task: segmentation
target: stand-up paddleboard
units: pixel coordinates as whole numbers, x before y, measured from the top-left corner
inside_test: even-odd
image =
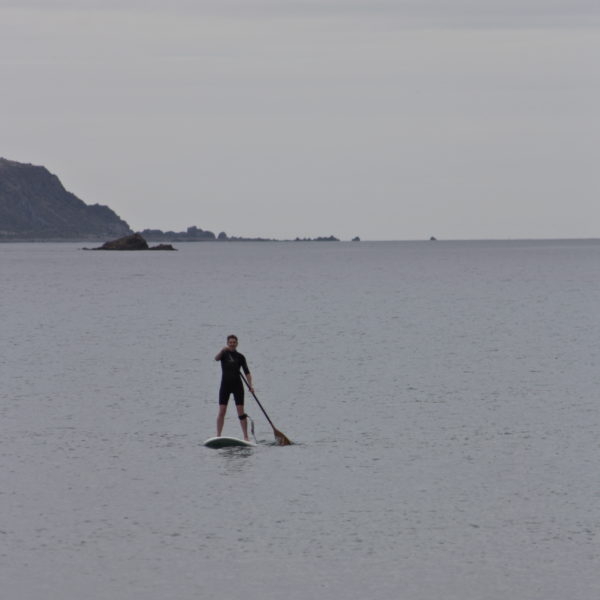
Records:
[[[240,447],[255,447],[258,445],[256,443],[237,438],[231,437],[222,436],[220,437],[213,437],[208,439],[204,442],[204,446],[211,448]]]

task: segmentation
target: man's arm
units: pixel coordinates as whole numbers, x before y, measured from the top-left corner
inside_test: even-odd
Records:
[[[245,375],[249,385],[250,390],[253,394],[254,390],[252,380],[252,376],[247,364],[245,357],[243,357],[242,360],[241,367]]]
[[[229,348],[227,347],[223,347],[218,353],[215,357],[215,361],[220,361],[222,358],[224,352],[229,351]]]

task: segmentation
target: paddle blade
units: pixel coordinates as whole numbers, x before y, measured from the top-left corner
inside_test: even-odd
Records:
[[[273,429],[277,444],[283,446],[292,445],[293,441],[292,443],[287,436],[280,431],[274,428]]]

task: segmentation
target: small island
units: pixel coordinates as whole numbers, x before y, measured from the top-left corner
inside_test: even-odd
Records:
[[[141,234],[136,233],[131,235],[125,236],[115,240],[104,243],[101,247],[93,248],[82,248],[86,250],[126,251],[160,250],[173,251],[177,250],[170,244],[160,244],[151,248]]]

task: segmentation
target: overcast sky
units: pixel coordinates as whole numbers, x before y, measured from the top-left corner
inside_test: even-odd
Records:
[[[596,0],[47,0],[0,1],[0,157],[47,166],[69,190],[89,204],[107,204],[135,229],[154,228],[183,230],[190,226],[236,235],[283,238],[332,234],[345,239],[427,239],[600,237],[600,3]]]

